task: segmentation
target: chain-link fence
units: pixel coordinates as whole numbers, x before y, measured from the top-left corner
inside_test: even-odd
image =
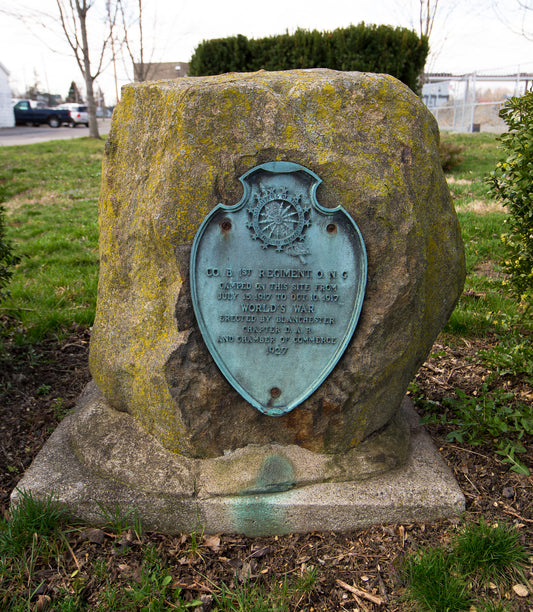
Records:
[[[430,109],[436,118],[441,131],[466,132],[485,132],[500,133],[506,131],[507,127],[503,120],[499,116],[499,112],[504,101],[475,103],[464,103],[464,101],[453,100],[451,104],[444,105]]]
[[[515,74],[495,71],[487,71],[459,76],[440,74],[426,74],[421,98],[435,116],[442,131],[467,132],[487,132],[500,133],[507,130],[506,125],[499,116],[499,112],[506,99],[512,96],[521,95],[530,88],[533,81],[533,73],[517,71]]]

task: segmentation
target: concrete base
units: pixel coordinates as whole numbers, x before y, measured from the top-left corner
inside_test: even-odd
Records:
[[[464,511],[464,498],[450,471],[436,451],[429,436],[418,423],[417,415],[408,401],[404,401],[403,409],[411,429],[411,441],[406,462],[402,467],[364,480],[334,482],[328,481],[294,486],[286,465],[298,473],[298,454],[292,449],[280,446],[268,455],[275,477],[285,477],[276,491],[276,480],[266,482],[266,492],[248,491],[234,495],[213,494],[214,486],[203,486],[210,480],[201,474],[210,474],[216,479],[217,463],[212,460],[186,460],[167,451],[153,438],[142,431],[134,419],[123,413],[111,414],[100,395],[93,390],[82,398],[77,410],[63,421],[52,435],[24,476],[12,496],[12,504],[18,504],[21,491],[29,492],[36,498],[45,498],[51,494],[75,516],[94,524],[105,523],[105,510],[124,513],[135,509],[145,529],[168,533],[189,532],[202,528],[205,533],[239,533],[252,536],[318,531],[344,532],[377,524],[435,521]],[[99,444],[94,447],[94,431],[99,425],[102,432]],[[113,445],[105,444],[105,436],[113,438]],[[114,419],[110,432],[110,418]]]

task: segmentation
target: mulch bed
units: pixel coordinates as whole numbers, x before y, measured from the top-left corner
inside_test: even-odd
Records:
[[[119,586],[139,577],[143,551],[151,544],[156,547],[161,557],[172,565],[173,585],[181,587],[184,598],[204,600],[203,611],[208,612],[216,586],[224,582],[230,587],[246,577],[270,584],[285,575],[298,576],[311,567],[318,568],[316,586],[310,593],[295,599],[293,609],[321,611],[342,610],[408,610],[400,598],[404,589],[399,569],[405,555],[421,546],[446,545],[460,521],[452,519],[430,524],[414,524],[378,526],[348,534],[316,533],[278,537],[251,538],[225,535],[202,537],[201,533],[172,536],[146,532],[139,538],[131,529],[119,535],[106,530],[81,528],[73,530],[69,540],[70,551],[61,571],[47,567],[38,569],[44,585],[34,598],[49,601],[62,589],[73,590],[73,580],[82,586],[85,599],[95,605],[104,579],[88,569],[99,558],[106,568],[105,580],[111,578]],[[11,492],[65,412],[70,409],[90,377],[87,363],[90,332],[84,329],[73,329],[70,337],[62,343],[48,341],[30,350],[8,341],[4,355],[0,355],[0,512],[7,516]],[[491,443],[474,447],[445,442],[446,426],[431,423],[427,428],[444,458],[454,473],[466,498],[467,512],[470,518],[515,523],[533,556],[533,479],[513,472],[496,459]],[[470,394],[478,393],[488,373],[474,358],[477,351],[491,345],[480,341],[465,342],[460,346],[434,345],[434,354],[419,371],[415,381],[426,398],[438,402],[458,388]],[[516,393],[525,402],[533,403],[533,389],[521,379],[502,378],[491,383]],[[509,587],[502,595],[511,610],[530,612],[533,608],[533,597],[520,597]],[[533,471],[533,439],[525,440],[527,451],[521,458]],[[526,573],[533,591],[531,564]]]

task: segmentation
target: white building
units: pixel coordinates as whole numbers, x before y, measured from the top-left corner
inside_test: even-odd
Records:
[[[440,81],[438,82],[427,82],[423,84],[422,93],[422,99],[428,108],[435,108],[447,103],[449,101],[450,97],[449,81]]]
[[[14,117],[12,105],[12,95],[9,83],[9,73],[6,67],[0,62],[0,127],[12,127],[14,124]]]

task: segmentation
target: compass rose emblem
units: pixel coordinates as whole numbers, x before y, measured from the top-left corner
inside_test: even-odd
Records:
[[[255,196],[247,209],[251,219],[247,226],[252,232],[252,239],[261,241],[263,250],[274,246],[277,252],[284,251],[290,255],[301,257],[309,252],[302,245],[292,243],[304,242],[304,230],[312,224],[309,218],[310,206],[302,206],[300,195],[291,195],[286,188],[279,189],[268,188],[261,190],[260,194]]]

